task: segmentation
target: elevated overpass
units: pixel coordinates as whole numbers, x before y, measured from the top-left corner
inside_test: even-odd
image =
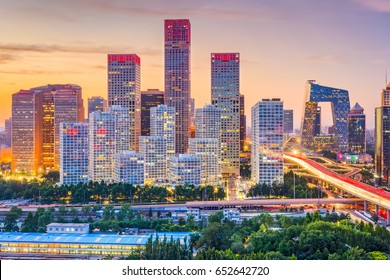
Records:
[[[367,207],[367,201],[372,203],[376,205],[376,211],[378,212],[380,206],[387,210],[387,222],[390,226],[390,193],[387,192],[381,189],[378,189],[371,186],[336,173],[326,168],[320,164],[314,161],[301,156],[285,153],[284,158],[291,161],[301,166],[311,173],[316,176],[320,179],[334,185],[348,193],[365,201],[365,210]]]

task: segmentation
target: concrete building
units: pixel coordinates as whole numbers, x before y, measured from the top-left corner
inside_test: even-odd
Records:
[[[4,143],[6,147],[11,147],[12,143],[12,118],[9,118],[5,120],[4,140]]]
[[[349,147],[348,151],[351,153],[360,154],[364,154],[366,151],[366,117],[364,113],[364,110],[357,102],[354,107],[350,111],[348,114],[348,147]]]
[[[264,99],[252,107],[252,180],[256,183],[272,185],[273,182],[282,183],[283,181],[283,127],[283,102],[279,99]]]
[[[240,150],[241,152],[244,151],[245,142],[246,134],[246,124],[245,105],[245,97],[242,93],[240,96]]]
[[[193,138],[189,140],[189,153],[201,158],[201,184],[206,185],[217,186],[222,179],[220,170],[219,157],[220,159],[219,150],[218,139],[214,138]]]
[[[293,119],[293,110],[284,110],[284,133],[287,134],[292,134],[294,132]]]
[[[187,153],[188,144],[190,121],[191,77],[190,61],[191,55],[191,27],[189,19],[166,19],[164,25],[164,58],[165,64],[164,68],[165,82],[165,100],[164,104],[170,107],[174,107],[176,114],[176,144],[175,153]]]
[[[221,109],[221,164],[222,172],[225,177],[238,176],[240,173],[240,58],[239,53],[211,53],[211,82],[212,104]]]
[[[107,100],[100,96],[92,96],[94,97],[88,98],[88,116],[93,112],[97,111],[98,112],[102,112],[106,111],[107,107]]]
[[[144,185],[144,170],[145,166],[144,161],[144,155],[137,153],[134,151],[123,151],[115,155],[114,168],[114,181],[117,183],[126,183],[134,185]]]
[[[87,223],[51,223],[46,226],[47,230],[47,233],[57,233],[76,234],[89,234],[89,224]]]
[[[76,185],[79,183],[88,183],[89,148],[89,130],[88,123],[61,123],[60,134],[60,185],[64,184],[68,185],[72,184]]]
[[[101,181],[112,182],[114,173],[114,156],[116,152],[116,144],[115,139],[116,127],[115,129],[116,118],[115,114],[104,112],[103,113],[97,112],[92,112],[89,117],[89,180],[99,182]]]
[[[169,162],[170,180],[171,185],[175,186],[182,185],[180,186],[189,185],[199,186],[201,183],[201,158],[197,156],[190,154],[180,154],[177,156],[171,157]]]
[[[130,116],[130,146],[128,149],[138,151],[138,143],[141,127],[141,105],[140,82],[140,58],[135,54],[108,54],[108,106],[118,105],[127,108],[128,108]]]
[[[176,116],[174,107],[169,107],[165,105],[157,105],[159,106],[150,108],[150,136],[161,136],[166,139],[167,151],[167,155],[168,159],[175,155],[175,136],[176,132],[175,130]]]
[[[116,153],[124,151],[130,150],[132,138],[131,133],[131,116],[128,108],[117,105],[113,105],[108,108],[107,112],[111,113],[111,114],[115,115],[115,149]]]
[[[141,136],[139,142],[140,140],[140,154],[144,154],[144,163],[145,167],[144,172],[144,183],[148,185],[152,184],[160,180],[166,180],[168,177],[167,171],[168,166],[167,157],[167,149],[166,138],[162,136]]]
[[[141,91],[141,136],[150,136],[150,108],[155,107],[159,105],[163,105],[164,103],[164,95],[165,95],[164,91],[160,91],[159,89],[147,89],[147,91]]]

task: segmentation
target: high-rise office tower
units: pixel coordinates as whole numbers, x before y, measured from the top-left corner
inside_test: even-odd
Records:
[[[382,92],[382,106],[375,109],[375,171],[376,175],[381,181],[384,184],[390,185],[390,103],[388,103],[388,100],[390,92],[390,82]]]
[[[196,126],[195,135],[196,138],[217,138],[220,142],[221,134],[221,109],[216,107],[212,105],[206,105],[201,108],[197,108],[195,114],[195,128]]]
[[[150,136],[150,108],[165,104],[164,103],[164,92],[159,90],[160,89],[147,89],[147,91],[141,91],[141,136]]]
[[[245,105],[245,96],[241,94],[240,97],[240,150],[243,151],[244,151],[245,142],[246,132],[246,124]]]
[[[355,153],[360,154],[365,153],[366,149],[366,117],[364,113],[364,110],[357,102],[354,107],[350,111],[348,115],[348,144],[350,153]]]
[[[118,105],[114,105],[108,108],[107,112],[111,113],[115,115],[115,147],[116,153],[129,150],[130,149],[131,135],[130,136],[131,131],[130,124],[131,124],[130,119],[131,119],[130,114],[128,108]]]
[[[201,158],[201,183],[204,185],[218,186],[220,179],[221,181],[220,174],[221,176],[219,160],[220,156],[219,151],[220,153],[219,143],[217,138],[193,138],[189,140],[189,153]]]
[[[59,170],[60,158],[60,124],[66,122],[73,123],[80,122],[84,122],[84,111],[82,95],[81,87],[76,85],[55,85],[49,86],[54,93],[54,170]]]
[[[187,153],[190,124],[190,105],[191,91],[190,68],[191,42],[191,27],[189,19],[167,19],[165,22],[165,46],[164,57],[165,61],[165,105],[175,108],[176,116],[176,143],[175,152],[178,154],[182,154]]]
[[[54,84],[33,88],[27,91],[23,90],[15,94],[15,99],[13,103],[13,113],[17,117],[16,121],[12,121],[12,142],[15,142],[13,172],[21,172],[34,173],[55,170],[59,170],[59,126],[61,122],[80,122],[84,121],[84,111],[80,87],[76,85],[66,84]]]
[[[284,133],[287,134],[292,134],[294,132],[293,121],[293,110],[284,110]]]
[[[98,96],[94,96],[90,98],[88,98],[88,117],[89,115],[89,114],[96,111],[101,112],[102,112],[106,111],[107,107],[107,100],[102,97]]]
[[[88,183],[88,166],[89,134],[88,123],[61,123],[60,126],[60,183],[68,185],[73,184],[75,185],[79,183]]]
[[[11,147],[12,141],[12,118],[9,118],[5,120],[5,127],[4,134],[5,136],[4,143],[6,147]]]
[[[226,176],[236,176],[240,174],[240,67],[239,69],[240,61],[239,53],[211,53],[211,78],[212,104],[221,109],[221,155],[222,173]]]
[[[305,108],[303,113],[301,135],[302,133],[302,146],[312,151],[314,142],[315,130],[315,122],[317,114],[318,102],[330,102],[331,104],[333,120],[337,142],[337,149],[340,151],[348,151],[348,126],[347,117],[350,109],[349,94],[347,90],[329,87],[316,84],[314,80],[309,80],[306,85],[305,98]]]
[[[116,154],[114,162],[114,181],[117,183],[125,183],[135,185],[144,185],[144,155],[137,153],[134,151],[123,151]]]
[[[175,107],[170,107],[166,105],[157,105],[159,106],[150,108],[150,136],[162,136],[166,138],[167,151],[167,155],[168,159],[175,155]]]
[[[390,82],[384,90],[383,88],[382,95],[382,107],[390,107]]]
[[[140,154],[144,154],[144,159],[145,169],[144,174],[145,180],[145,184],[152,184],[159,181],[168,179],[168,174],[167,149],[166,138],[162,136],[141,136],[139,140],[140,142]]]
[[[252,180],[256,183],[272,185],[273,182],[282,183],[283,181],[283,127],[283,102],[279,99],[264,99],[252,107]]]
[[[201,158],[197,156],[190,154],[180,154],[177,156],[171,157],[169,162],[170,178],[170,184],[174,186],[182,185],[180,186],[189,185],[199,186],[201,183]]]
[[[89,180],[99,182],[101,181],[112,182],[113,178],[114,164],[114,157],[116,150],[115,134],[116,132],[115,128],[116,118],[115,114],[104,112],[92,112],[89,117]]]
[[[42,121],[40,121],[42,117],[42,103],[33,90],[22,90],[12,95],[12,173],[20,173],[35,174],[39,172],[39,168],[41,168],[42,138],[40,131],[42,130]]]
[[[141,100],[140,91],[140,58],[134,54],[108,54],[108,106],[119,105],[128,108],[130,115],[130,145],[129,150],[138,150],[138,139],[140,135],[141,124],[140,119],[141,107],[140,98]]]

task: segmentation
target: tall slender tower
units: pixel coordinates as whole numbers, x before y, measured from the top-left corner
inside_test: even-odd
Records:
[[[382,92],[382,106],[375,109],[375,170],[376,176],[380,179],[382,183],[390,185],[390,82]]]
[[[354,153],[361,154],[366,152],[366,117],[364,113],[364,109],[357,102],[354,107],[350,111],[348,114],[348,140],[349,152]]]
[[[141,128],[140,123],[140,112],[141,108],[140,101],[140,58],[135,54],[108,54],[108,106],[119,105],[129,109],[130,117],[130,145],[129,150],[138,150],[138,139],[140,135]]]
[[[191,30],[190,21],[187,19],[167,19],[165,22],[165,37],[165,54],[165,104],[170,107],[174,107],[176,114],[176,143],[175,152],[178,154],[182,154],[187,153],[190,124],[190,105],[191,91],[190,74]]]
[[[252,180],[256,183],[265,183],[271,186],[273,182],[283,183],[283,117],[283,103],[280,99],[276,98],[274,99],[264,99],[256,104],[252,108]]]
[[[239,72],[240,58],[239,53],[211,53],[211,82],[212,104],[221,109],[221,154],[222,172],[224,176],[236,176],[240,174],[240,160],[239,156],[240,148],[240,70]]]

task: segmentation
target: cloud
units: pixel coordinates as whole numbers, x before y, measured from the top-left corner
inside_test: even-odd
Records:
[[[388,0],[349,0],[352,1],[352,2],[369,9],[372,10],[383,13],[390,13],[390,1]]]
[[[54,53],[58,52],[67,53],[93,53],[91,54],[101,53],[105,54],[112,53],[135,53],[139,55],[151,56],[155,56],[160,55],[162,51],[158,49],[146,48],[138,49],[130,47],[120,47],[98,46],[76,45],[57,45],[53,44],[49,45],[45,44],[0,44],[0,51],[7,52],[26,52],[49,53]],[[0,59],[1,62],[1,56]]]
[[[306,61],[313,63],[326,64],[332,64],[337,65],[344,64],[345,61],[344,58],[341,58],[337,56],[330,54],[317,54],[313,55],[310,55],[305,57]]]
[[[220,0],[201,0],[193,1],[171,0],[172,1],[150,0],[146,1],[134,0],[130,1],[126,0],[82,0],[69,0],[65,1],[61,0],[34,0],[36,1],[26,3],[19,5],[16,3],[7,7],[7,11],[32,17],[36,16],[65,21],[79,21],[87,17],[95,17],[98,12],[101,16],[113,15],[151,17],[161,17],[166,18],[174,16],[187,17],[205,17],[229,20],[251,20],[255,21],[264,20],[268,20],[277,18],[282,19],[278,8],[273,7],[274,4],[265,3],[257,0],[252,0],[240,1],[239,6],[236,0],[224,0],[222,5]]]
[[[0,54],[0,64],[5,64],[9,62],[14,61],[19,59],[19,57],[14,55],[8,54]]]
[[[22,69],[18,69],[16,70],[0,70],[0,74],[19,75],[42,75],[42,74],[46,75],[50,75],[69,74],[77,74],[82,72],[72,71],[60,71],[40,70]]]

